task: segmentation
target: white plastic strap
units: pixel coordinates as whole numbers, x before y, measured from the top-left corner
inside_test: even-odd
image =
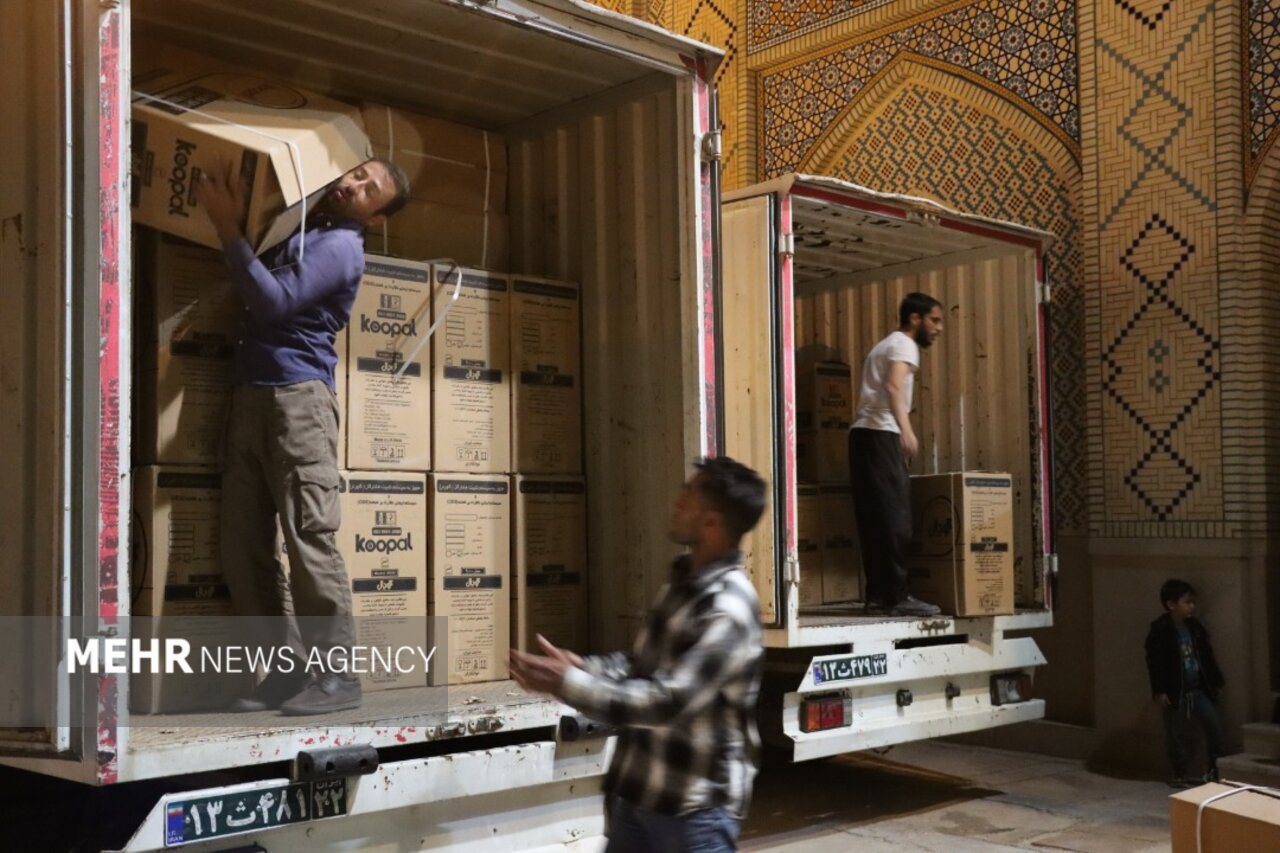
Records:
[[[292,160],[301,197],[301,212],[298,262],[302,261],[305,255],[305,238],[308,195],[303,172],[302,159],[296,142],[275,135],[254,127],[238,123],[222,117],[150,94],[132,90],[133,97],[151,103],[162,104],[186,113],[193,113],[281,143],[287,146]]]
[[[403,358],[401,366],[396,372],[394,379],[399,380],[426,343],[432,336],[456,303],[459,297],[462,283],[462,271],[458,263],[453,258],[438,258],[426,262],[432,264],[443,264],[451,266],[456,273],[456,280],[453,286],[453,291],[443,309],[411,352]],[[434,300],[434,294],[425,304],[429,305]]]
[[[1231,796],[1248,791],[1256,791],[1275,796],[1280,796],[1280,790],[1264,786],[1254,785],[1244,785],[1215,795],[1206,799],[1199,804],[1196,817],[1196,847],[1197,853],[1203,853],[1202,824],[1203,813],[1210,804]]]

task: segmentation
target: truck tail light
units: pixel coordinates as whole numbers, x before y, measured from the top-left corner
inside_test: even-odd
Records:
[[[838,694],[803,699],[800,711],[800,728],[805,733],[850,726],[852,721],[851,707],[852,701],[850,697]]]
[[[1030,675],[1020,672],[993,675],[991,679],[991,702],[993,706],[1018,703],[1032,699],[1032,681]]]

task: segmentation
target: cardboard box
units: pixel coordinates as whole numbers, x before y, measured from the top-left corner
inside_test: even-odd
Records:
[[[360,109],[374,155],[391,161],[404,168],[410,179],[414,199],[482,211],[505,213],[507,209],[508,151],[504,138],[499,134],[366,101]]]
[[[823,361],[798,369],[796,374],[797,450],[797,469],[800,479],[811,482],[828,483],[849,483],[848,433],[853,417],[853,385],[850,365],[841,362]]]
[[[833,484],[820,486],[820,504],[822,539],[822,564],[823,570],[822,603],[862,601],[863,571],[851,489],[848,485]]]
[[[315,205],[327,185],[368,158],[370,149],[356,109],[338,101],[193,55],[167,49],[158,56],[135,62],[133,88],[144,96],[134,96],[132,112],[132,214],[135,221],[210,247],[221,246],[210,220],[196,204],[194,189],[199,173],[229,168],[248,187],[242,219],[249,242],[260,252],[285,239],[299,225],[303,196],[309,196],[308,207]]]
[[[580,353],[580,296],[577,284],[518,276],[511,279],[511,344],[513,384],[512,416],[514,470],[521,473],[577,474],[582,472],[582,411]]]
[[[800,484],[797,488],[797,548],[800,565],[800,602],[802,606],[822,604],[823,600],[822,590],[823,564],[820,491],[818,485]]]
[[[337,539],[350,579],[358,645],[393,651],[405,646],[417,648],[426,645],[428,539],[425,475],[396,472],[343,472],[341,491],[342,525]],[[363,689],[372,691],[425,685],[426,673],[421,671],[421,659],[415,657],[416,671],[387,671],[382,669],[361,675]]]
[[[436,471],[471,473],[502,473],[511,471],[511,423],[508,278],[473,269],[462,269],[460,295],[441,322],[432,338],[433,360],[432,406],[433,424],[433,466]],[[432,272],[437,281],[433,316],[438,318],[448,305],[455,286],[457,271],[435,265]]]
[[[1004,473],[969,472],[912,477],[913,535],[909,571],[913,594],[940,606],[944,613],[959,615],[993,615],[1014,613],[1013,489],[1011,475]]]
[[[431,643],[438,649],[429,675],[431,685],[452,684],[500,680],[508,677],[507,657],[510,646],[511,479],[503,476],[436,474],[428,476],[431,545],[429,606],[432,629]]]
[[[172,237],[152,233],[144,236],[136,258],[138,287],[137,390],[135,459],[143,464],[218,464],[230,398],[230,365],[242,307],[232,288],[222,254]]]
[[[1280,851],[1280,797],[1275,792],[1243,791],[1229,785],[1211,783],[1170,796],[1170,825],[1173,853],[1245,853],[1249,851]],[[1197,814],[1201,804],[1210,798],[1236,791],[1205,806],[1197,840]]]
[[[488,212],[445,204],[410,199],[406,205],[383,224],[369,228],[366,234],[366,246],[373,251],[402,258],[427,261],[449,259],[463,265],[481,268],[503,270],[509,266],[509,245],[510,223],[506,214],[494,211]]]
[[[139,713],[167,713],[222,708],[251,685],[248,674],[218,674],[203,672],[196,665],[203,646],[213,648],[242,643],[236,635],[230,593],[221,574],[219,539],[221,475],[204,469],[148,466],[135,470],[130,576],[132,635],[144,641],[157,640],[162,650],[167,639],[182,638],[191,644],[192,673],[133,673],[130,677],[130,709]]]
[[[424,343],[431,323],[430,266],[371,255],[366,257],[365,272],[353,307],[348,331],[347,466],[354,469],[428,471],[431,466],[431,409],[430,348]]]
[[[202,468],[145,466],[134,470],[134,496],[131,553],[131,587],[134,591],[171,584],[190,585],[222,584],[223,578],[220,556],[221,473]]]
[[[536,635],[540,633],[560,648],[581,651],[587,648],[586,523],[585,481],[581,478],[516,476],[514,480],[515,494],[515,579],[512,592],[512,633],[516,647],[522,650],[537,649]]]

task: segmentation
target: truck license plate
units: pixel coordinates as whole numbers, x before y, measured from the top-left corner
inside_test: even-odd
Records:
[[[285,784],[166,801],[165,847],[172,847],[199,841],[347,814],[346,779],[338,778],[313,782]]]
[[[887,654],[881,654],[843,657],[813,662],[813,680],[815,684],[824,684],[837,681],[844,681],[886,675],[888,671],[887,662]]]

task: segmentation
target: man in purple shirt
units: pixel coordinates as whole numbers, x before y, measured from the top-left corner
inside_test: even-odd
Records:
[[[307,660],[345,661],[355,641],[350,585],[336,539],[340,518],[337,448],[339,414],[335,393],[335,335],[346,326],[364,268],[363,229],[379,223],[402,207],[410,191],[406,175],[396,165],[374,158],[336,180],[300,231],[258,259],[239,225],[244,196],[228,172],[218,178],[202,175],[195,195],[216,228],[235,288],[244,308],[232,365],[233,391],[224,443],[222,487],[221,551],[224,574],[238,615],[254,617],[254,639],[269,649],[291,649],[297,659],[271,669],[252,695],[237,700],[232,710],[253,711],[278,708],[287,715],[319,714],[359,707],[362,700],[359,680],[338,665],[307,668]],[[289,558],[290,576],[285,582],[276,553],[277,517]]]

